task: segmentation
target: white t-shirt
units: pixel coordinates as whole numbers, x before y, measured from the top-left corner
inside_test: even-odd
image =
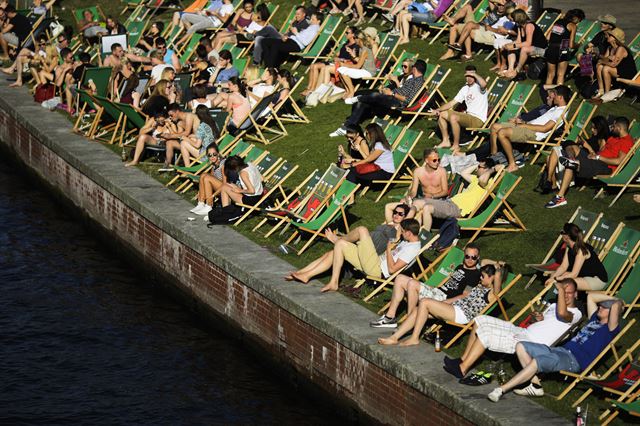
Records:
[[[478,83],[473,83],[471,86],[467,85],[463,86],[454,98],[456,102],[460,103],[464,102],[467,108],[466,113],[478,118],[483,122],[485,122],[487,118],[488,104],[488,94],[486,88],[483,91]]]
[[[252,34],[263,29],[263,26],[256,23],[257,22],[252,21],[246,28],[245,31],[248,33]]]
[[[582,314],[578,308],[567,308],[573,315],[571,323],[568,323],[558,320],[556,313],[556,303],[552,303],[543,313],[543,320],[532,324],[523,331],[523,335],[519,336],[519,341],[528,341],[542,344],[550,346],[570,328],[570,326],[580,321]]]
[[[565,110],[566,106],[557,107],[553,107],[545,113],[539,117],[527,123],[533,125],[544,125],[550,121],[557,123],[559,119],[562,124],[562,117]],[[539,141],[544,140],[553,129],[551,131],[544,133],[540,132],[536,132],[536,140]]]
[[[252,163],[248,163],[248,166],[243,170],[246,170],[248,174],[249,180],[254,188],[254,192],[250,194],[245,195],[252,196],[261,195],[263,192],[262,177],[259,171],[256,166]],[[240,181],[240,185],[242,189],[247,189],[241,178]]]
[[[382,143],[376,142],[374,146],[374,150],[379,150],[383,152],[374,162],[374,164],[378,165],[381,169],[389,173],[394,173],[395,169],[392,152],[384,147]]]
[[[166,64],[158,64],[153,67],[151,71],[151,78],[153,79],[154,83],[158,83],[161,79],[161,76],[163,72],[166,68],[170,68],[172,69],[174,68],[170,65]]]
[[[421,248],[421,244],[420,241],[414,242],[402,241],[391,252],[394,262],[398,260],[402,260],[408,265],[412,264],[415,260]],[[389,272],[386,257],[386,252],[379,256],[380,260],[380,265],[382,276],[386,278],[390,275]]]

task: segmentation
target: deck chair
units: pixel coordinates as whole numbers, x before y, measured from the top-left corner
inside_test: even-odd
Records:
[[[618,234],[624,227],[624,223],[613,222],[605,218],[601,218],[593,232],[586,241],[592,246],[601,259],[602,259]]]
[[[515,85],[515,83],[507,81],[503,79],[496,78],[488,89],[488,112],[484,127],[490,127],[490,126],[498,116],[499,113],[506,104],[509,96]]]
[[[601,256],[602,263],[606,270],[608,275],[608,280],[606,290],[613,292],[615,291],[617,282],[629,264],[632,256],[640,246],[640,232],[628,227],[624,227],[619,231],[614,240],[604,255],[605,256]]]
[[[433,44],[444,32],[449,30],[450,25],[441,18],[437,21],[426,25],[429,32],[428,37],[433,31],[434,35],[429,42],[429,45]],[[444,15],[451,16],[455,15],[460,9],[469,2],[466,0],[462,0],[458,1],[455,1],[447,11],[445,11]],[[475,22],[480,22],[489,4],[488,0],[484,0],[478,5],[477,9],[481,13],[479,18]],[[474,18],[476,17],[474,12]]]
[[[423,86],[412,100],[403,108],[393,109],[398,115],[395,121],[396,124],[406,117],[410,118],[405,127],[409,127],[421,116],[427,116],[424,110],[437,95],[441,99],[445,99],[439,88],[450,72],[450,69],[443,68],[439,66],[434,66],[427,63],[427,71],[425,74],[425,81]]]
[[[126,25],[128,38],[127,37],[127,42],[130,48],[136,46],[140,40],[148,23],[145,19],[140,21],[132,21]]]
[[[616,378],[613,378],[608,381],[596,382],[588,380],[584,381],[597,389],[615,394],[620,396],[614,401],[612,401],[612,407],[604,411],[598,418],[603,426],[610,424],[622,411],[634,417],[640,417],[640,391],[637,390],[640,385],[639,374],[640,376],[640,366],[637,359],[628,364]]]
[[[118,102],[113,103],[122,113],[124,121],[121,128],[126,131],[121,133],[121,137],[119,141],[119,146],[123,146],[128,145],[135,141],[135,136],[144,125],[148,117],[146,114],[132,105]]]
[[[589,40],[591,39],[586,37],[591,33],[591,29],[595,27],[599,30],[599,25],[595,21],[584,19],[576,25],[576,33],[574,39],[574,44],[583,44],[585,40]]]
[[[325,206],[331,202],[331,198],[343,183],[346,177],[347,171],[338,167],[332,163],[311,188],[312,189],[305,188],[304,194],[299,190],[298,197],[290,196],[290,202],[282,205],[279,209],[275,209],[267,215],[276,222],[272,229],[265,234],[265,238],[267,238],[283,225],[286,225],[281,232],[282,235],[291,225],[293,221],[303,223],[312,221],[320,214]]]
[[[559,265],[553,257],[560,247],[562,242],[561,234],[558,236],[541,262],[536,264],[526,264],[525,266],[534,270],[532,277],[525,286],[526,290],[535,280],[539,273],[546,273],[555,271]],[[584,236],[584,240],[587,241],[603,215],[588,211],[579,206],[567,222],[577,225],[582,231]]]
[[[346,231],[350,231],[346,213],[346,209],[348,201],[358,190],[360,185],[345,180],[333,195],[330,203],[325,207],[324,211],[313,220],[305,222],[300,222],[292,221],[291,224],[295,229],[294,236],[293,234],[285,244],[290,244],[298,234],[305,232],[310,233],[311,237],[307,241],[296,254],[300,255],[305,251],[322,232],[328,226],[341,217]]]
[[[556,398],[558,400],[562,400],[577,384],[582,383],[594,372],[595,367],[599,365],[601,360],[610,352],[612,353],[616,361],[613,365],[602,377],[607,377],[614,371],[627,359],[628,355],[625,350],[624,356],[620,357],[618,355],[621,351],[615,348],[616,346],[625,335],[632,327],[637,320],[633,319],[626,323],[626,325],[622,326],[620,331],[614,338],[589,365],[581,373],[574,373],[566,371],[560,371],[560,374],[569,378],[570,380],[573,379],[566,387]],[[640,343],[638,339],[632,347],[635,350]]]
[[[245,214],[236,221],[234,225],[237,226],[243,221],[256,211],[260,211],[265,203],[273,196],[277,196],[279,194],[282,198],[287,197],[283,187],[284,184],[298,168],[298,165],[294,165],[286,161],[279,164],[274,172],[268,174],[269,177],[264,179],[263,184],[265,191],[259,201],[254,206],[242,206],[246,210]]]
[[[406,179],[398,179],[402,176],[401,172],[410,174],[413,167],[418,167],[419,163],[411,154],[423,134],[422,130],[419,132],[410,128],[406,128],[399,141],[392,151],[395,171],[389,180],[374,180],[372,184],[383,184],[383,187],[375,201],[377,203],[389,189],[392,184],[405,184],[410,181]],[[411,163],[407,162],[411,159]]]
[[[194,54],[195,50],[203,36],[203,34],[195,33],[189,38],[189,40],[183,48],[178,55],[180,63],[183,65],[187,63],[191,58]]]
[[[473,242],[482,231],[509,232],[521,232],[527,229],[508,202],[508,197],[515,189],[522,179],[522,178],[507,172],[503,174],[496,194],[488,192],[488,195],[493,198],[488,206],[480,213],[469,217],[457,220],[461,231],[474,231],[474,233],[468,242]],[[489,224],[499,212],[503,214],[510,224],[503,225]]]
[[[402,73],[402,63],[407,60],[414,61],[418,58],[418,54],[402,51],[393,64],[388,70],[381,67],[377,75],[363,80],[370,82],[369,88],[373,88],[376,84],[376,83],[380,83],[379,86],[382,87],[386,86],[389,82],[390,76],[394,75],[398,78]]]
[[[281,34],[285,34],[289,29],[294,20],[296,11],[298,6],[297,5],[293,5],[290,10],[287,16],[283,22],[279,30],[280,35]]]
[[[633,56],[637,57],[640,52],[640,33],[638,33],[634,38],[627,46],[630,50],[631,51]]]
[[[545,36],[550,32],[553,25],[559,18],[560,14],[556,12],[548,11],[548,10],[543,12],[537,20],[536,23],[540,28],[544,32]]]
[[[627,154],[622,162],[611,175],[601,176],[597,176],[597,179],[605,185],[600,189],[593,198],[597,198],[607,189],[614,188],[619,190],[609,205],[609,207],[613,206],[626,190],[630,188],[640,188],[640,183],[637,182],[636,178],[640,172],[640,140],[638,140]]]
[[[635,262],[631,270],[625,280],[619,285],[616,296],[624,301],[625,305],[625,310],[623,314],[623,318],[627,318],[631,311],[635,308],[640,307],[639,298],[640,300],[640,267],[638,264],[637,253]]]
[[[255,104],[247,117],[239,127],[240,133],[244,138],[262,143],[266,145],[273,143],[287,135],[288,133],[285,128],[279,117],[275,114],[269,122],[269,126],[263,125],[265,116],[270,113],[272,103],[280,94],[276,92],[266,96]]]
[[[504,280],[504,283],[499,293],[495,297],[495,301],[486,305],[478,315],[487,315],[493,312],[497,306],[505,320],[510,321],[504,305],[503,299],[514,285],[518,282],[521,277],[521,274],[515,275],[509,272]],[[447,325],[461,328],[444,346],[445,350],[449,348],[461,337],[469,330],[473,327],[474,321],[472,320],[465,324],[460,324],[449,321],[446,322]]]
[[[122,111],[116,107],[112,101],[105,97],[94,95],[93,100],[95,104],[99,109],[96,115],[95,119],[99,124],[104,117],[105,112],[112,122],[102,127],[94,134],[92,138],[113,144],[122,137],[121,133],[124,126],[124,117]]]
[[[587,138],[587,130],[586,132],[587,125],[591,120],[597,108],[597,105],[587,102],[583,100],[578,107],[571,118],[568,123],[565,124],[565,129],[570,128],[570,129],[562,139],[567,140],[578,141],[580,137]]]
[[[414,258],[414,261],[409,263],[402,269],[395,272],[388,277],[381,277],[367,276],[363,279],[358,281],[354,287],[357,288],[364,284],[365,282],[370,281],[375,283],[378,285],[362,300],[365,302],[369,302],[375,295],[384,290],[387,286],[392,285],[396,277],[400,274],[410,269],[414,264],[416,260]],[[421,228],[419,236],[421,248],[416,258],[420,257],[422,253],[433,245],[439,237],[439,235],[435,235],[428,231]]]
[[[337,39],[333,36],[343,19],[342,15],[329,15],[323,22],[317,35],[313,41],[301,52],[294,52],[289,54],[297,58],[292,66],[292,70],[295,70],[304,60],[309,61],[308,67],[319,60],[323,52],[328,45],[330,41],[337,43]]]

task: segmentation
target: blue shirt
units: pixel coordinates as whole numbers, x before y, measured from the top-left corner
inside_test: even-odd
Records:
[[[172,64],[172,57],[174,53],[174,50],[168,48],[163,59],[163,62],[167,64]]]
[[[239,75],[239,71],[234,67],[229,67],[231,68],[226,68],[220,71],[217,76],[216,79],[216,83],[222,83],[226,82],[232,77],[238,77]]]
[[[579,333],[563,346],[563,347],[571,352],[578,362],[581,370],[586,369],[591,363],[613,339],[618,333],[620,329],[619,325],[612,331],[609,330],[608,324],[604,324],[600,323],[596,312],[592,316],[587,324],[581,329]]]

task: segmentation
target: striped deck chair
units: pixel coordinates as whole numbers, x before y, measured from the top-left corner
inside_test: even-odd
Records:
[[[359,280],[353,288],[358,288],[368,281],[378,284],[368,295],[364,297],[363,301],[368,302],[377,294],[386,289],[386,287],[390,285],[392,286],[395,279],[398,275],[410,269],[415,264],[415,258],[414,261],[407,264],[402,268],[392,274],[388,277],[383,277],[367,276],[363,279]],[[421,247],[416,259],[421,256],[421,254],[435,243],[439,237],[439,235],[435,235],[428,231],[421,228],[419,236]]]
[[[475,240],[481,232],[485,231],[506,232],[522,232],[527,230],[525,226],[508,202],[508,197],[515,189],[522,179],[522,178],[507,172],[502,175],[500,183],[495,195],[491,192],[487,191],[489,197],[493,197],[488,206],[481,212],[467,218],[459,219],[458,223],[460,227],[461,231],[474,231],[473,235],[467,242],[471,242]],[[503,215],[509,223],[504,225],[491,224],[491,222],[499,212]]]
[[[396,146],[394,147],[392,152],[395,170],[391,178],[387,180],[374,180],[372,184],[383,184],[383,187],[375,201],[378,202],[389,189],[392,184],[403,184],[410,183],[410,180],[404,179],[400,179],[403,173],[410,174],[413,167],[418,167],[419,164],[412,155],[413,150],[422,136],[423,132],[414,130],[407,127]],[[411,163],[407,162],[411,159]]]
[[[640,139],[638,139],[623,161],[614,171],[611,175],[597,176],[597,179],[605,185],[604,187],[599,189],[594,198],[599,196],[607,189],[618,189],[617,193],[609,205],[610,208],[622,195],[628,188],[640,188],[640,184],[636,179],[640,172]]]
[[[310,66],[318,60],[330,41],[337,42],[337,40],[334,35],[343,18],[341,15],[329,15],[323,22],[317,35],[313,41],[301,52],[294,52],[289,55],[297,58],[292,66],[292,70],[294,70],[304,61],[310,61],[309,66]]]
[[[533,283],[540,273],[544,274],[552,272],[556,270],[559,264],[554,257],[561,247],[562,241],[561,235],[558,236],[541,262],[536,264],[525,264],[525,266],[534,270],[531,278],[525,286],[525,290]],[[583,239],[587,242],[603,215],[588,211],[578,206],[573,215],[569,218],[568,223],[573,223],[581,229],[583,233]]]
[[[330,202],[325,208],[314,220],[303,222],[292,221],[291,224],[295,229],[294,233],[285,244],[291,244],[295,237],[305,232],[310,233],[311,237],[306,242],[297,252],[298,255],[302,254],[324,230],[328,226],[340,218],[347,232],[349,231],[349,226],[346,211],[348,201],[358,190],[360,185],[345,180],[335,192],[331,198]]]

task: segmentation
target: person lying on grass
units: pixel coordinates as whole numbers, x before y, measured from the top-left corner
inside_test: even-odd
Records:
[[[415,219],[402,219],[400,223],[400,242],[395,237],[387,239],[384,252],[378,255],[373,237],[375,236],[362,226],[356,228],[343,237],[338,237],[334,232],[327,228],[325,232],[325,237],[334,244],[334,249],[326,253],[305,267],[286,276],[285,279],[289,281],[293,280],[306,283],[314,277],[331,269],[331,278],[328,284],[321,288],[321,292],[338,291],[341,270],[345,260],[355,268],[369,276],[380,278],[385,278],[413,263],[421,248],[421,244],[419,239],[420,225]],[[408,210],[407,206],[402,207],[398,206],[393,218],[404,218]]]

